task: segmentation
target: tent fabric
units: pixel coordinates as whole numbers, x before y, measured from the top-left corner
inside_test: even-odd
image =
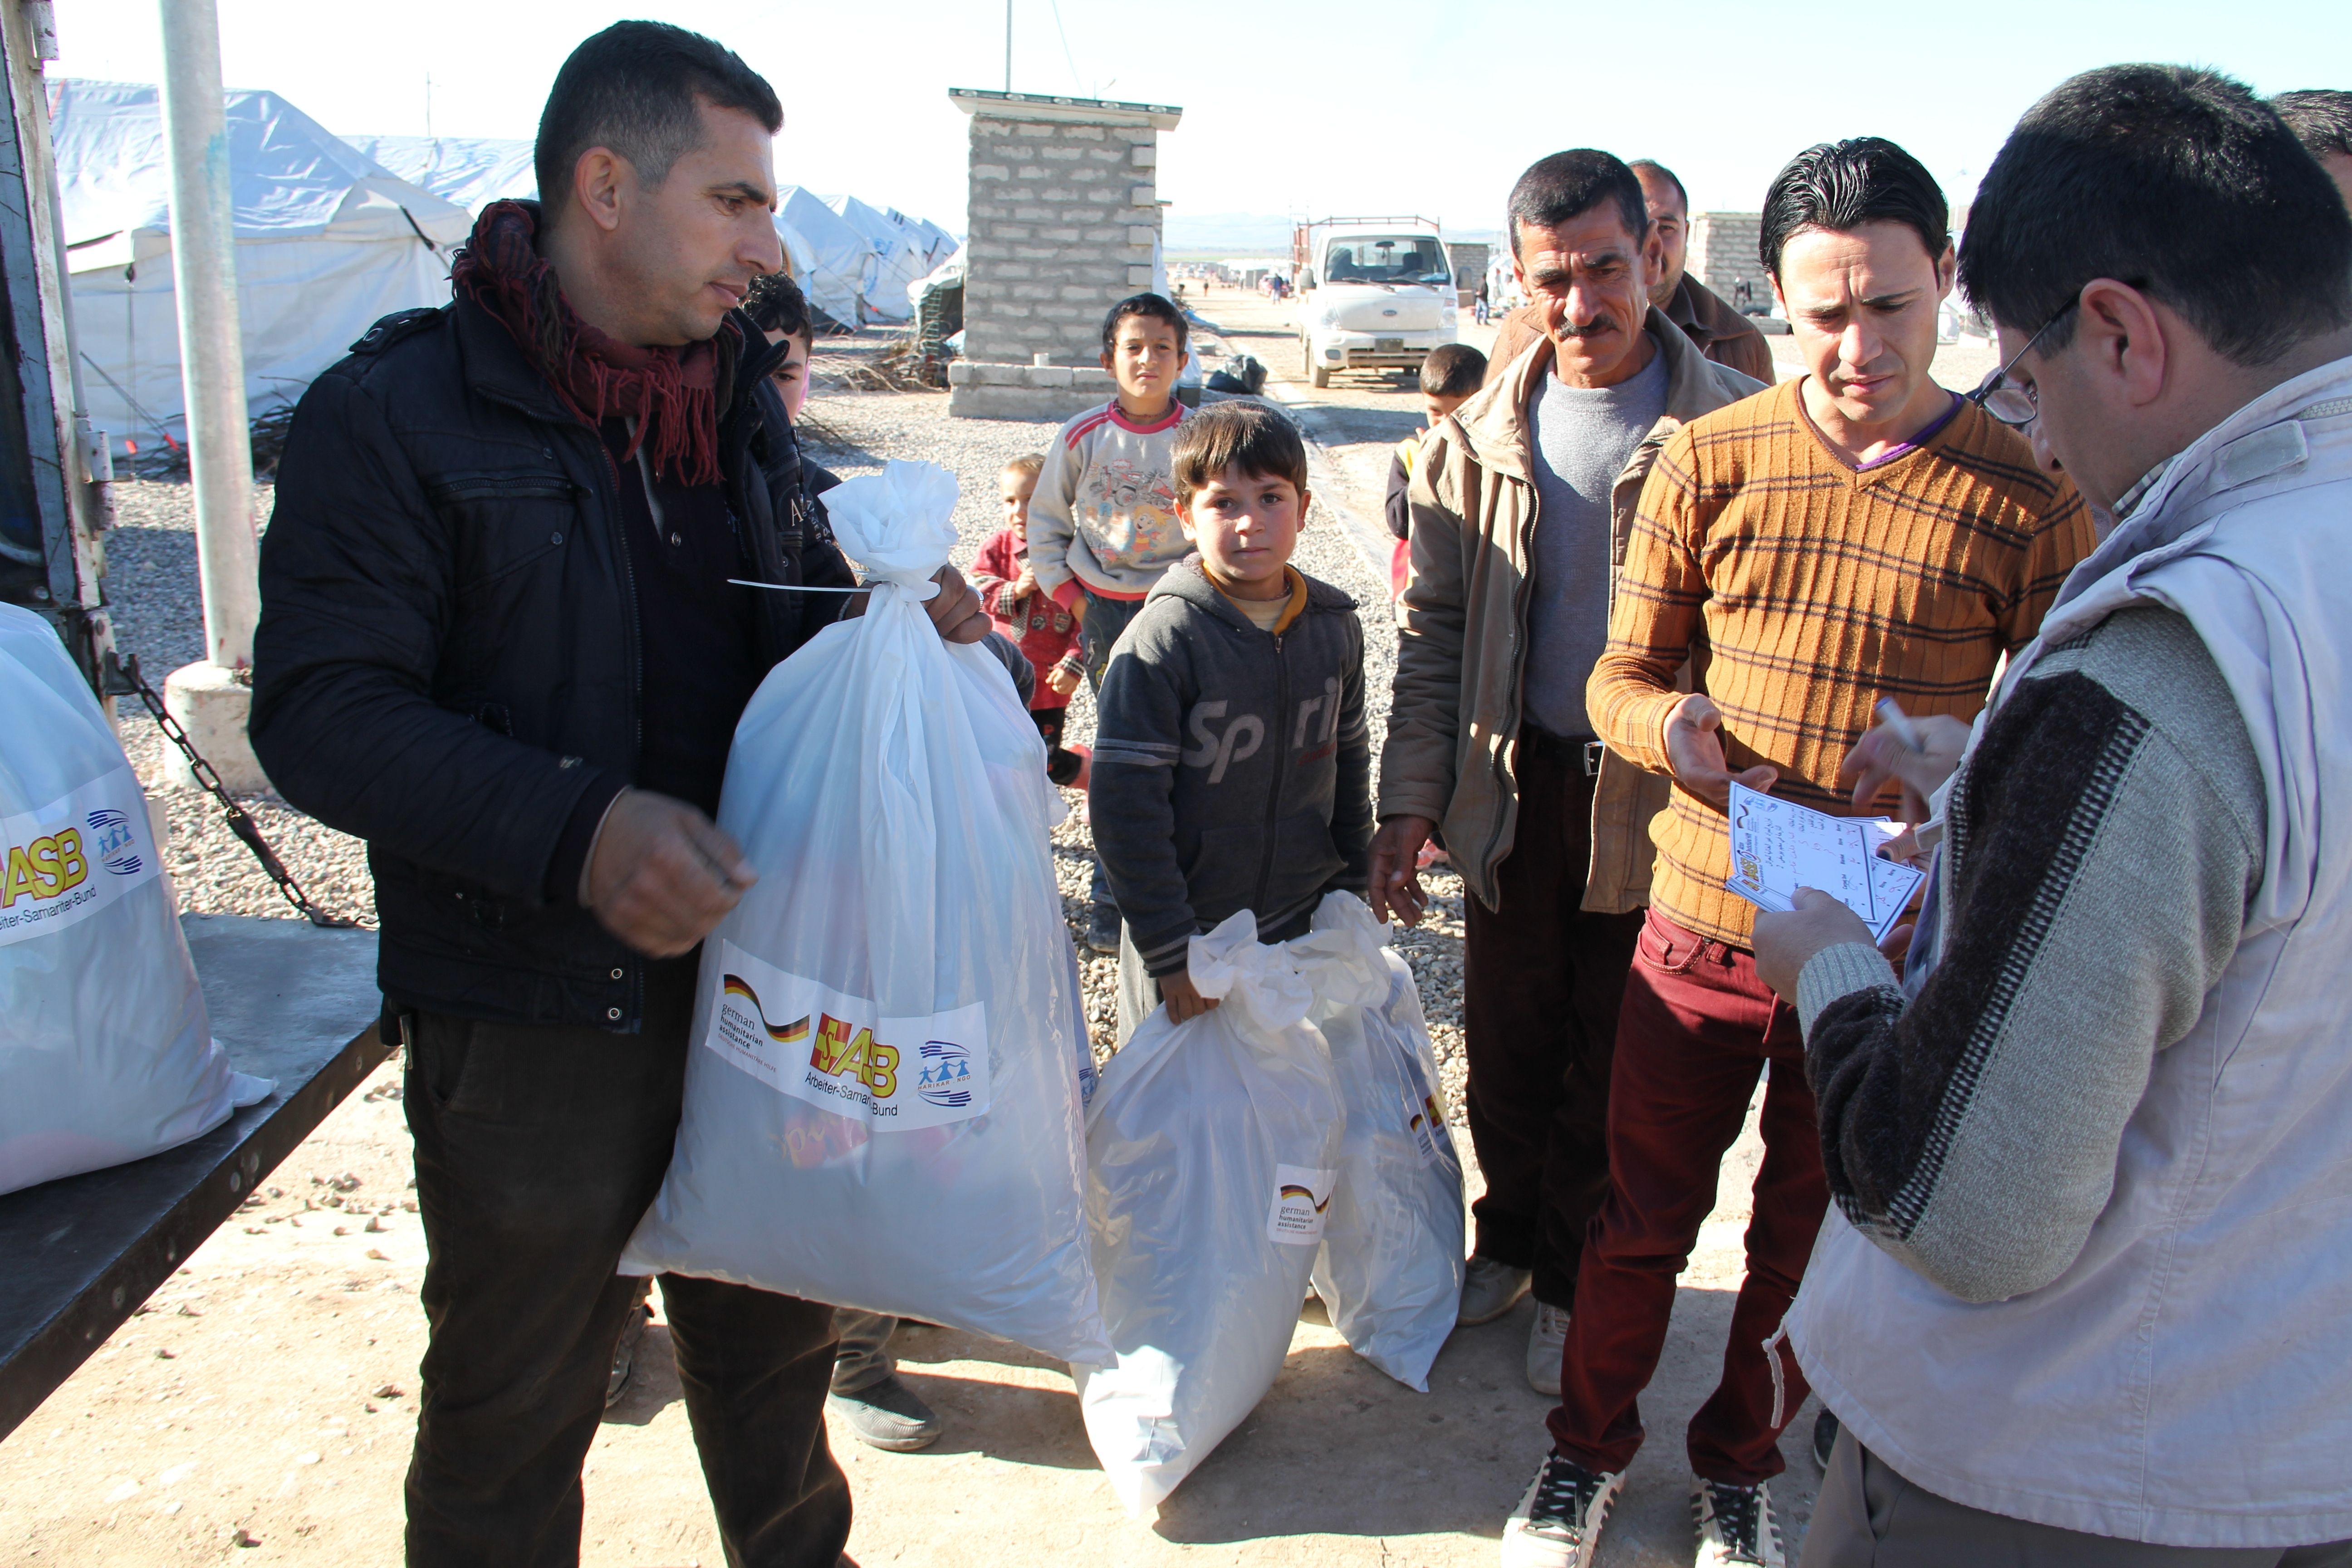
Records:
[[[344,138],[364,156],[397,176],[474,215],[491,203],[502,199],[536,199],[537,187],[532,142],[527,140],[383,135]]]
[[[383,314],[446,301],[448,252],[471,228],[466,210],[389,172],[272,92],[237,90],[225,94],[241,325],[249,408],[256,413],[292,399]],[[149,85],[60,79],[48,88],[77,335],[93,421],[115,437],[154,445],[159,432],[185,440],[165,146],[157,89]]]
[[[781,186],[775,225],[794,255],[796,278],[814,303],[837,321],[856,327],[877,318],[867,307],[881,274],[870,240],[819,197],[798,185]],[[798,264],[804,252],[808,262],[805,274]]]

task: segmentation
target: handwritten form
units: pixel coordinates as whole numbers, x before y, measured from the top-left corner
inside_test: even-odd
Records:
[[[1925,875],[1906,864],[1879,857],[1878,848],[1902,827],[1887,819],[1834,816],[1734,784],[1731,787],[1728,816],[1732,870],[1727,888],[1765,910],[1790,911],[1798,888],[1812,887],[1838,898],[1870,927],[1874,940],[1882,940],[1894,928]]]

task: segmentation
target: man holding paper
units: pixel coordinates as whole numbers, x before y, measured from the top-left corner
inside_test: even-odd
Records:
[[[1843,1426],[1806,1542],[1806,1568],[1995,1563],[2023,1568],[2317,1568],[2352,1561],[2352,1376],[2341,1333],[2352,1312],[2352,1041],[2344,1018],[2344,962],[2352,940],[2352,675],[2342,629],[2352,538],[2352,226],[2324,170],[2242,83],[2184,67],[2118,66],[2074,77],[2027,112],[1980,184],[1960,268],[1970,298],[1997,324],[2008,365],[1986,408],[2024,424],[2117,525],[2062,590],[2038,640],[2014,659],[1957,773],[1937,792],[1945,826],[1930,904],[1901,983],[1849,913],[1818,893],[1755,923],[1758,970],[1799,1012],[1837,1203],[1788,1325],[1796,1352]],[[1898,763],[1915,790],[1950,771]]]
[[[1937,309],[1954,281],[1945,198],[1927,171],[1893,143],[1868,138],[1809,149],[1780,172],[1768,195],[1760,248],[1810,374],[1690,424],[1668,442],[1646,484],[1613,594],[1608,645],[1590,680],[1586,704],[1609,751],[1675,780],[1670,805],[1652,821],[1657,867],[1620,1016],[1608,1122],[1611,1194],[1587,1235],[1563,1361],[1562,1402],[1549,1420],[1554,1447],[1525,1519],[1507,1525],[1506,1564],[1588,1564],[1610,1502],[1643,1436],[1637,1403],[1663,1349],[1678,1274],[1715,1200],[1720,1157],[1738,1136],[1760,1072],[1771,1063],[1747,1264],[1718,1388],[1693,1420],[1688,1439],[1703,1563],[1780,1562],[1767,1481],[1783,1468],[1776,1439],[1808,1387],[1776,1331],[1795,1291],[1827,1198],[1796,1016],[1759,979],[1748,946],[1755,907],[1732,891],[1727,801],[1733,784],[1830,813],[1851,814],[1837,770],[1886,695],[1922,715],[1973,713],[2002,654],[2028,641],[2065,571],[2092,547],[2090,522],[2071,486],[2038,473],[2023,439],[1930,379]],[[1696,690],[1675,687],[1686,659]]]

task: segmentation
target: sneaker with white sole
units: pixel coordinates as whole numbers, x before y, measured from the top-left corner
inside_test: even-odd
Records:
[[[1699,1539],[1696,1568],[1786,1568],[1778,1525],[1773,1514],[1768,1482],[1739,1486],[1695,1478],[1692,1504]]]
[[[1529,1289],[1532,1270],[1514,1268],[1488,1258],[1474,1255],[1467,1261],[1457,1313],[1457,1327],[1478,1326],[1506,1315]]]
[[[1538,1301],[1527,1349],[1526,1373],[1529,1386],[1536,1392],[1557,1399],[1560,1396],[1564,1348],[1570,1319],[1570,1310]]]
[[[1505,1527],[1501,1542],[1501,1568],[1591,1568],[1597,1558],[1601,1531],[1610,1510],[1623,1483],[1623,1472],[1595,1472],[1555,1452],[1548,1457]]]

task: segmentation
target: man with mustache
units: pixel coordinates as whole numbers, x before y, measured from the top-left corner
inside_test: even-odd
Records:
[[[1686,192],[1674,172],[1654,160],[1643,159],[1629,164],[1639,181],[1658,245],[1658,264],[1650,271],[1649,300],[1686,334],[1706,358],[1768,384],[1776,379],[1771,352],[1760,330],[1751,321],[1685,270],[1689,216]],[[1488,381],[1501,378],[1510,363],[1545,334],[1542,300],[1537,300],[1510,313],[1498,330],[1489,360]]]
[[[404,1095],[429,1256],[421,1294],[430,1326],[406,1494],[408,1563],[543,1568],[578,1561],[583,1458],[597,1429],[615,1342],[637,1296],[614,1266],[667,1170],[679,1118],[699,945],[754,878],[714,821],[735,722],[768,669],[843,614],[854,578],[813,498],[772,374],[786,356],[739,308],[754,277],[781,268],[772,145],[783,114],[770,84],[713,40],[656,22],[621,22],[582,44],[559,71],[538,129],[539,202],[491,204],[453,268],[454,302],[388,318],[308,390],[294,418],[263,553],[252,742],[289,801],[371,846],[387,1028],[406,1048]],[[835,1363],[831,1308],[719,1280],[664,1277],[662,1292],[688,1408],[729,1563],[771,1568],[831,1568],[849,1531],[848,1484],[827,1448],[823,1410]],[[987,635],[978,597],[949,569],[928,608],[942,637],[970,643]],[[814,586],[814,593],[752,590],[729,579]]]
[[[1647,298],[1659,251],[1636,175],[1610,153],[1580,149],[1542,159],[1520,177],[1507,209],[1516,277],[1539,306],[1544,338],[1432,430],[1408,490],[1412,574],[1400,602],[1401,645],[1370,887],[1375,911],[1421,918],[1416,854],[1439,827],[1472,893],[1465,914],[1469,1131],[1487,1182],[1458,1321],[1475,1325],[1503,1316],[1531,1286],[1536,1301],[1526,1373],[1538,1392],[1558,1392],[1562,1342],[1585,1230],[1608,1181],[1603,1124],[1619,1001],[1651,876],[1645,821],[1663,805],[1666,784],[1604,754],[1584,705],[1584,686],[1605,639],[1612,562],[1622,551],[1648,466],[1680,425],[1759,390],[1760,384],[1707,361]]]
[[[1927,169],[1890,142],[1864,138],[1811,148],[1784,167],[1768,194],[1759,248],[1809,374],[1688,426],[1668,441],[1645,486],[1618,579],[1607,640],[1585,696],[1607,747],[1675,786],[1650,829],[1658,853],[1649,907],[1624,989],[1608,1116],[1609,1194],[1587,1236],[1550,1426],[1552,1450],[1504,1539],[1506,1565],[1590,1565],[1610,1506],[1644,1436],[1637,1401],[1662,1353],[1679,1274],[1717,1198],[1719,1168],[1769,1064],[1745,1276],[1731,1319],[1721,1379],[1686,1434],[1700,1568],[1783,1563],[1769,1481],[1784,1468],[1777,1438],[1809,1389],[1780,1334],[1828,1198],[1796,1014],[1756,973],[1751,907],[1728,891],[1727,793],[1733,781],[1826,811],[1876,810],[1840,788],[1840,766],[1885,697],[1916,715],[1969,718],[1982,705],[1998,660],[2032,637],[2064,574],[2094,544],[2085,508],[2069,482],[2042,475],[2019,435],[1932,379],[1938,307],[1954,283],[1946,199]]]

